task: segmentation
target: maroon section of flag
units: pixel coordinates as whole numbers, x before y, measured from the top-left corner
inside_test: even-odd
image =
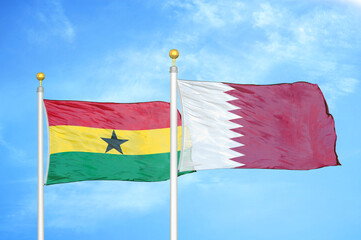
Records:
[[[132,103],[109,103],[97,102],[75,101],[51,100],[44,100],[49,122],[49,126],[62,125],[82,126],[89,127],[109,129],[128,130],[142,130],[166,128],[170,128],[170,104],[166,102],[162,102],[158,101],[154,102]],[[180,114],[178,112],[178,126],[181,126],[181,121]]]
[[[282,169],[303,170],[319,168],[329,166],[340,165],[335,149],[336,139],[335,127],[333,118],[329,111],[325,100],[321,91],[317,85],[304,82],[300,82],[291,84],[261,85],[226,84],[235,89],[225,92],[238,99],[228,102],[239,108],[231,112],[241,117],[231,120],[241,126],[232,130],[243,135],[243,136],[232,139],[245,145],[232,149],[240,153],[240,157],[233,158],[232,160],[245,164],[238,168],[253,168]]]

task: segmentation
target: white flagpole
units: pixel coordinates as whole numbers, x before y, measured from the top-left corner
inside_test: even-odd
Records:
[[[170,67],[171,94],[170,107],[170,153],[170,240],[177,240],[178,235],[177,226],[177,184],[178,170],[177,147],[177,75],[178,69],[175,65],[175,59],[179,56],[179,52],[175,49],[173,49],[169,52],[169,56],[173,59],[173,66]]]
[[[44,189],[43,178],[44,180],[43,171],[44,156],[43,153],[43,94],[44,90],[42,86],[41,85],[43,79],[44,81],[45,76],[43,73],[39,72],[36,77],[40,81],[40,85],[37,89],[38,97],[38,240],[44,240]]]

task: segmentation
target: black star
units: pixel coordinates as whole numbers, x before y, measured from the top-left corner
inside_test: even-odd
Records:
[[[129,140],[119,139],[118,139],[116,135],[114,129],[111,138],[102,138],[104,141],[108,143],[107,149],[106,149],[105,153],[113,149],[115,149],[122,154],[123,154],[122,150],[120,146],[120,145]]]

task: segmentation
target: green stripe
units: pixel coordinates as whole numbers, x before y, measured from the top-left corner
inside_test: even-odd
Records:
[[[133,181],[148,182],[168,180],[170,175],[170,153],[155,154],[147,155],[124,155],[97,153],[78,152],[65,152],[50,155],[48,175],[46,181],[46,185],[91,180],[114,180]],[[177,175],[182,175],[191,172],[182,172]],[[180,152],[178,152],[178,160],[179,158]]]

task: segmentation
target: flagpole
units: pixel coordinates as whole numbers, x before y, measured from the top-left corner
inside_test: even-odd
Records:
[[[43,178],[44,180],[43,171],[44,156],[43,153],[43,94],[44,90],[42,86],[41,85],[43,79],[44,81],[45,75],[41,72],[39,72],[36,77],[40,81],[40,85],[37,89],[38,101],[38,240],[44,240],[44,189]]]
[[[173,60],[173,66],[170,67],[171,94],[170,107],[170,127],[171,131],[170,136],[170,193],[170,240],[177,240],[178,235],[177,228],[177,182],[178,170],[177,147],[177,82],[176,84],[177,79],[177,75],[178,69],[175,65],[175,59],[179,56],[179,52],[175,49],[169,51],[169,55]]]

